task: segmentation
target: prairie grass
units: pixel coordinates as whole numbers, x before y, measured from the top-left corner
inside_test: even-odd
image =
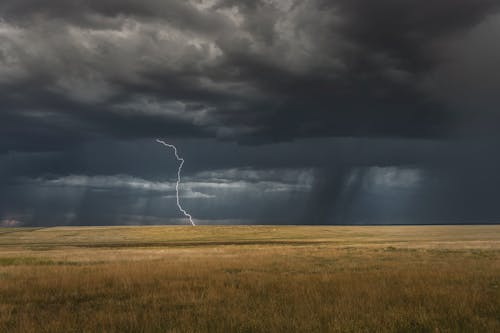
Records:
[[[323,227],[151,227],[19,229],[9,233],[0,228],[0,332],[282,332],[500,332],[500,226],[398,227]]]

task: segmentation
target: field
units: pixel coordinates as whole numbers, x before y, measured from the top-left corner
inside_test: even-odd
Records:
[[[500,332],[500,226],[292,227],[65,227],[33,229],[0,228],[0,332],[354,332]]]

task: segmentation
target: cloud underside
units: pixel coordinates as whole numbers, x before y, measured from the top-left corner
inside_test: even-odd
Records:
[[[481,223],[498,221],[500,214],[496,198],[500,195],[498,145],[490,142],[443,142],[414,140],[336,139],[302,140],[269,145],[242,146],[232,142],[219,142],[214,139],[181,140],[179,153],[185,160],[180,187],[181,203],[200,224],[225,223],[343,224],[360,223]],[[152,140],[112,142],[97,141],[65,152],[23,153],[10,153],[0,157],[0,219],[3,225],[57,225],[80,224],[84,225],[185,223],[176,206],[175,185],[178,162],[171,152]]]
[[[85,224],[121,224],[126,223],[139,224],[144,223],[148,224],[183,223],[175,202],[175,181],[154,181],[123,175],[97,176],[72,175],[55,178],[22,179],[6,187],[3,192],[9,195],[10,204],[0,203],[0,211],[7,209],[11,213],[0,223],[4,228],[24,225]],[[324,214],[323,210],[312,206],[308,196],[312,189],[315,177],[313,169],[287,169],[252,170],[248,169],[226,169],[200,172],[187,177],[180,185],[180,199],[183,206],[203,224],[226,223],[284,223],[288,224],[305,223],[339,223],[340,209],[319,221],[318,216]],[[406,195],[405,191],[417,189],[422,181],[421,170],[389,167],[374,167],[372,168],[357,168],[348,173],[344,181],[344,190],[356,188],[363,194],[356,200],[364,200],[374,194],[392,198],[396,196]],[[35,203],[28,207],[24,201]],[[333,200],[330,205],[338,205]]]
[[[448,66],[458,66],[479,56],[466,54],[455,42],[478,27],[478,35],[465,43],[473,43],[489,32],[481,24],[498,27],[497,0],[441,0],[424,4],[417,0],[393,1],[303,1],[281,0],[241,1],[219,0],[188,1],[180,0],[135,2],[131,1],[23,1],[0,3],[0,119],[2,126],[0,149],[25,149],[40,150],[102,136],[133,138],[167,134],[171,137],[215,137],[250,142],[266,142],[316,136],[446,137],[457,134],[464,110],[457,110],[453,90],[435,94],[436,87],[448,87],[447,83],[457,81]],[[450,88],[457,90],[464,89],[472,83],[463,77]],[[491,80],[483,85],[494,87],[498,80],[490,69]],[[38,140],[25,139],[28,134]]]

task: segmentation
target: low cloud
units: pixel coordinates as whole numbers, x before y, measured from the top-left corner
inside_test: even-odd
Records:
[[[5,220],[0,220],[0,227],[19,227],[23,225],[24,224],[20,221],[13,219],[3,219]]]
[[[100,189],[126,188],[139,190],[156,191],[170,191],[175,190],[175,183],[158,182],[154,182],[134,177],[124,175],[102,176],[71,175],[59,178],[46,180],[42,179],[36,180],[46,186],[61,186],[86,187]]]
[[[231,192],[238,193],[261,193],[309,191],[312,181],[312,175],[310,170],[274,170],[224,169],[211,171],[200,172],[182,179],[180,186],[180,198],[214,198],[218,194]],[[83,175],[71,175],[52,179],[36,179],[35,181],[39,186],[54,187],[69,187],[93,189],[97,191],[118,190],[129,190],[145,192],[168,192],[163,198],[175,198],[176,180],[166,182],[148,180],[127,175],[112,175],[108,176],[100,175],[91,176]]]

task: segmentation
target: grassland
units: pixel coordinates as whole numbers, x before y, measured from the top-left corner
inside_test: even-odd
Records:
[[[345,332],[500,332],[500,226],[319,227],[133,227],[0,229],[0,332]]]

